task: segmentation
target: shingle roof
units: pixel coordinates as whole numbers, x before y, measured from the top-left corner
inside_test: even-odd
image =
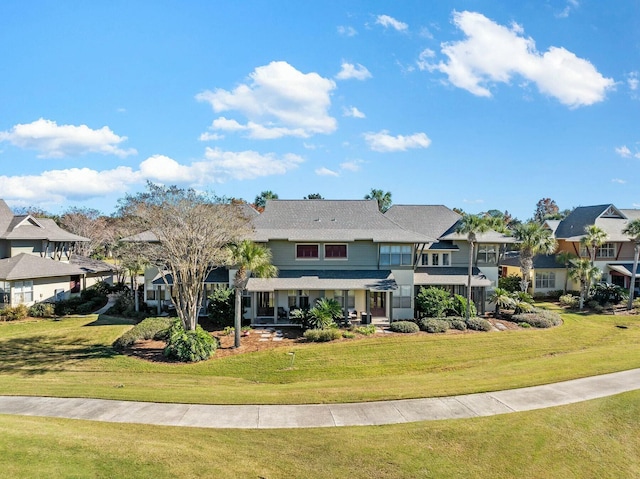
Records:
[[[468,269],[465,267],[424,267],[417,268],[414,274],[414,285],[430,285],[434,286],[441,285],[466,285],[468,281]],[[471,287],[482,287],[491,286],[491,281],[476,267],[472,267]]]
[[[603,229],[608,235],[608,241],[629,241],[629,237],[621,232],[632,219],[640,218],[640,210],[624,209],[625,210],[618,209],[611,204],[593,206],[577,207],[565,218],[559,224],[555,232],[556,238],[571,241],[578,241],[585,236],[585,227],[591,225],[595,225]],[[616,213],[617,217],[609,217],[603,216],[610,208]]]
[[[247,284],[247,291],[254,291],[296,290],[300,289],[311,290],[352,290],[391,291],[397,289],[397,284],[390,270],[280,270],[277,278],[250,278]]]
[[[263,213],[256,217],[253,222],[255,227],[254,241],[263,242],[275,239],[282,239],[292,241],[340,241],[371,240],[375,242],[400,242],[421,243],[433,241],[433,237],[406,229],[379,212],[376,200],[268,200]]]
[[[14,215],[6,204],[5,200],[0,200],[0,238],[11,240],[46,240],[54,242],[69,242],[90,241],[89,239],[69,232],[59,227],[54,220],[47,218],[35,218],[29,215]]]
[[[13,257],[0,260],[0,280],[10,281],[40,278],[56,277],[77,275],[81,275],[85,272],[75,265],[33,255],[22,253]]]
[[[72,255],[69,263],[78,267],[85,273],[110,273],[115,271],[115,267],[106,262],[83,256],[77,255]]]
[[[446,231],[460,219],[462,216],[443,205],[393,205],[384,215],[405,228],[431,237],[438,238],[443,235]]]
[[[533,259],[533,269],[564,269],[565,265],[556,261],[556,255],[536,255]],[[520,267],[520,257],[519,253],[514,255],[506,257],[500,263],[505,266],[515,266]]]
[[[205,284],[224,283],[229,283],[229,270],[225,267],[218,267],[209,272],[204,281]],[[157,285],[164,285],[165,281],[162,277],[162,273],[158,273],[152,281],[152,284]],[[172,274],[166,273],[165,277],[167,284],[172,285],[173,283],[173,278]]]

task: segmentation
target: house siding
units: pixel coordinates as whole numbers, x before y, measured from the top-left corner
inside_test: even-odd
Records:
[[[296,242],[281,240],[268,241],[267,247],[272,251],[272,262],[280,269],[298,269],[302,270],[307,269],[339,270],[350,269],[377,269],[378,245],[370,241],[357,241],[347,243],[347,259],[324,259],[324,244],[346,244],[343,242]],[[315,259],[296,259],[296,244],[319,244],[319,258]]]

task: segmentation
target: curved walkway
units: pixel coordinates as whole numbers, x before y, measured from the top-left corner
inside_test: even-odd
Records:
[[[0,396],[0,414],[53,417],[112,422],[190,427],[247,429],[364,426],[403,423],[428,420],[455,419],[468,418],[531,410],[574,403],[640,389],[640,368],[627,371],[539,386],[495,392],[436,398],[340,404],[298,405],[206,405],[172,404],[94,399],[29,397],[21,396]]]

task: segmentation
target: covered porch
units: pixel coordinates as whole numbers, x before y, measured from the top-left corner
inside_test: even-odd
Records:
[[[372,323],[390,322],[392,314],[392,294],[398,287],[390,270],[280,270],[278,278],[250,278],[247,287],[247,295],[245,305],[245,318],[251,320],[252,325],[296,325],[289,316],[293,310],[312,307],[319,298],[331,298],[337,300],[341,305],[346,319],[353,322]]]

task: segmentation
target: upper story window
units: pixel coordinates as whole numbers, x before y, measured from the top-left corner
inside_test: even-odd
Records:
[[[498,246],[494,244],[479,244],[478,246],[477,261],[487,263],[496,263],[497,261],[498,250]]]
[[[412,253],[412,245],[380,245],[380,265],[412,265],[413,254]]]
[[[296,259],[319,259],[319,244],[296,244]]]
[[[603,243],[597,250],[597,257],[604,258],[615,258],[616,254],[616,250],[615,245],[614,243]]]
[[[443,253],[426,253],[422,254],[421,261],[422,266],[451,266],[451,256],[449,252],[445,252]]]
[[[347,244],[324,244],[324,253],[325,259],[347,259]]]

